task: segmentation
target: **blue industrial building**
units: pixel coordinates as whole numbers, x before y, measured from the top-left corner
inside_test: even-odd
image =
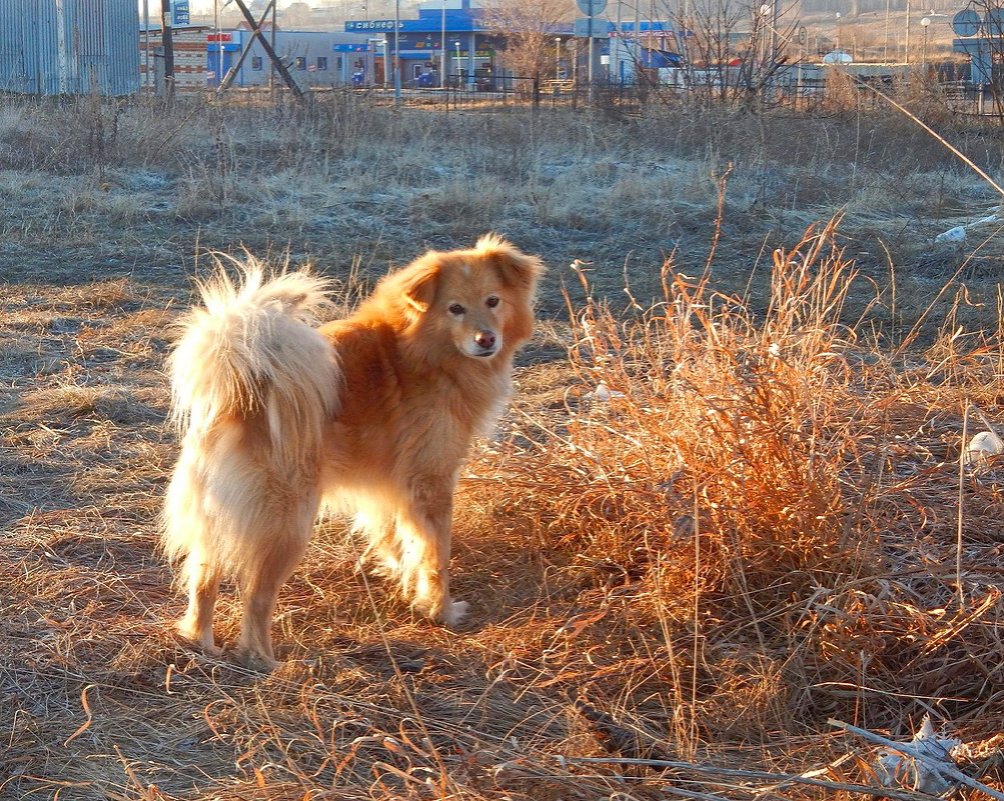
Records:
[[[988,8],[972,3],[955,14],[951,23],[953,31],[959,38],[953,40],[953,50],[970,57],[970,83],[977,87],[988,87],[1001,82],[1001,55],[1004,51],[1004,10],[998,7]]]
[[[401,67],[401,81],[403,85],[441,85],[441,74],[462,84],[477,84],[482,88],[493,88],[497,77],[497,52],[505,42],[485,25],[482,8],[472,7],[471,0],[443,0],[420,5],[417,19],[398,19],[395,31],[395,20],[358,20],[345,22],[345,32],[366,34],[374,57],[374,74],[366,77],[368,82],[383,83],[382,66],[392,60],[396,46]],[[553,33],[569,38],[573,35],[571,25]],[[386,75],[387,83],[393,82],[393,76]]]
[[[505,49],[505,37],[487,26],[482,10],[469,0],[440,0],[420,5],[417,19],[352,20],[345,23],[345,32],[367,34],[367,51],[372,52],[373,71],[365,75],[366,82],[383,83],[382,64],[392,61],[396,46],[401,67],[401,85],[440,85],[440,75],[445,75],[446,81],[484,89],[499,88],[506,78],[501,74],[498,55]],[[618,26],[604,18],[593,18],[594,81],[635,82],[640,71],[679,66],[682,57],[670,49],[676,37],[669,22],[651,21],[623,22]],[[556,26],[548,34],[556,41],[555,78],[572,78],[577,68],[584,77],[586,71],[587,47],[574,45],[588,36],[584,18],[575,23]],[[563,56],[569,42],[573,44],[572,51]],[[356,66],[363,67],[369,62],[359,59]]]
[[[392,67],[397,52],[401,87],[436,87],[444,85],[488,91],[513,88],[512,76],[503,69],[505,37],[487,21],[476,0],[432,0],[419,6],[417,18],[348,20],[342,33],[305,31],[264,30],[261,35],[273,42],[277,54],[284,60],[293,77],[303,88],[342,85],[369,86],[394,86]],[[667,21],[623,21],[618,25],[597,16],[593,21],[593,81],[598,82],[634,83],[643,72],[652,83],[660,80],[660,69],[678,67],[682,59],[672,48],[680,36]],[[268,83],[272,69],[263,47],[249,30],[239,28],[222,31],[206,30],[206,74],[210,86],[217,85],[248,50],[232,84],[238,87],[251,87]],[[514,77],[585,81],[588,70],[588,36],[585,18],[555,26],[546,33],[555,40],[554,74]]]
[[[140,84],[139,51],[137,44],[139,14],[137,0],[0,0],[0,91],[36,95],[65,95],[97,93],[113,97],[138,92]]]
[[[364,63],[369,49],[366,36],[357,34],[305,31],[291,31],[277,30],[273,33],[266,29],[262,35],[272,43],[278,56],[283,59],[295,81],[303,88],[345,85],[351,83],[351,76],[360,69],[357,63]],[[208,31],[207,36],[207,76],[209,86],[216,86],[238,60],[246,46],[250,49],[232,83],[237,87],[252,87],[268,84],[273,69],[262,43],[247,29],[234,29],[225,31]]]

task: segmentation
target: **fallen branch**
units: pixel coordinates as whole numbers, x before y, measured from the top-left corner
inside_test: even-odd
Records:
[[[874,733],[834,719],[828,719],[829,724],[858,735],[873,742],[884,745],[921,762],[930,769],[951,780],[982,792],[990,797],[999,801],[1004,801],[1004,794],[1000,793],[968,776],[953,765],[947,765],[932,758],[907,743],[896,742]],[[888,795],[888,791],[882,791]]]
[[[597,757],[562,757],[558,760],[568,764],[607,764],[645,766],[655,768],[665,768],[723,777],[772,782],[776,786],[791,784],[800,784],[832,790],[847,792],[866,793],[900,801],[943,801],[939,797],[928,794],[897,789],[845,783],[812,778],[801,774],[781,774],[762,771],[734,769],[676,761],[655,759],[612,758]],[[751,792],[762,788],[750,788]],[[994,798],[1000,798],[1004,801],[1004,797],[998,795]]]
[[[727,797],[714,793],[706,793],[684,789],[673,786],[665,786],[660,788],[663,793],[682,798],[693,799],[697,801],[733,801]]]

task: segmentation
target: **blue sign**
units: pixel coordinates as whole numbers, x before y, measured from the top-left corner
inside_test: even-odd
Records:
[[[172,26],[186,26],[190,25],[190,5],[189,0],[173,0],[172,5]]]
[[[976,36],[983,24],[983,19],[980,14],[972,8],[965,8],[955,14],[951,24],[954,32],[958,35],[964,37]]]
[[[401,50],[437,50],[441,49],[441,34],[437,32],[435,36],[431,34],[413,33],[407,33],[399,36]]]
[[[392,19],[388,20],[377,20],[345,21],[345,32],[351,32],[384,31],[393,31],[395,27],[395,20]],[[397,27],[404,28],[403,22],[399,21]]]
[[[460,12],[448,10],[446,16],[446,26],[450,36],[460,32],[487,32],[487,27],[480,19],[472,16],[471,12]],[[398,21],[396,30],[405,32],[428,33],[441,33],[442,21],[440,14],[437,10],[434,14],[423,15],[418,19],[403,19]],[[378,19],[376,20],[350,20],[345,22],[344,27],[345,32],[369,33],[393,33],[395,29],[395,19]]]
[[[360,52],[369,52],[370,48],[369,44],[333,44],[333,51],[341,53]]]
[[[577,0],[577,5],[580,11],[586,16],[595,17],[600,15],[605,9],[607,4],[606,0]]]
[[[609,38],[611,25],[608,20],[601,18],[575,18],[573,33],[576,38],[586,38],[591,37],[595,39],[604,39]]]

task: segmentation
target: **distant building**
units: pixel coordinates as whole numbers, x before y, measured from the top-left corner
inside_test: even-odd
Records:
[[[494,81],[498,66],[496,55],[502,44],[500,39],[484,22],[482,9],[470,0],[437,0],[421,4],[418,8],[418,18],[397,20],[387,19],[350,20],[345,23],[346,32],[365,34],[375,54],[374,83],[384,83],[384,63],[393,61],[395,47],[399,48],[399,59],[402,85],[409,86],[418,84],[441,85],[442,74],[461,85],[474,85],[479,78],[484,89]],[[554,34],[571,38],[571,26]],[[386,74],[386,83],[393,84],[393,75]]]
[[[666,72],[670,73],[684,64],[685,41],[693,32],[673,29],[680,28],[669,21],[621,21],[619,25],[610,23],[610,42],[605,52],[609,54],[610,80],[615,83],[624,84],[637,82],[640,78],[650,83],[663,83],[667,81]]]
[[[266,30],[262,34],[274,48],[296,82],[303,88],[350,85],[354,73],[364,70],[369,53],[366,36],[336,32],[300,31]],[[218,86],[230,69],[237,64],[246,46],[248,51],[231,84],[236,87],[251,87],[267,85],[272,74],[272,64],[260,39],[252,37],[252,32],[246,29],[234,29],[223,31],[209,30],[206,35],[206,83],[211,87]]]
[[[174,62],[174,86],[179,92],[202,90],[207,86],[207,38],[211,30],[206,26],[192,25],[174,28],[172,38]],[[164,85],[164,57],[160,24],[151,24],[150,29],[140,26],[140,72],[144,91],[162,92]]]
[[[436,87],[445,85],[488,91],[513,88],[512,76],[502,69],[506,37],[486,20],[477,0],[434,0],[418,5],[418,18],[348,20],[344,32],[271,29],[267,20],[261,35],[271,44],[301,88],[343,86],[393,86],[394,78],[387,66],[393,64],[396,47],[401,87]],[[196,25],[174,28],[175,58],[175,86],[179,89],[216,88],[233,68],[233,87],[266,86],[273,78],[273,68],[262,41],[243,25],[222,29]],[[683,62],[685,34],[667,21],[621,21],[619,26],[603,18],[593,19],[593,80],[597,83],[667,82]],[[589,31],[584,18],[555,26],[546,34],[554,40],[553,72],[537,76],[542,81],[575,81],[584,85],[588,73]],[[164,85],[159,30],[141,36],[145,84]]]
[[[402,86],[439,85],[441,72],[447,81],[471,88],[491,88],[506,80],[500,69],[506,36],[488,24],[476,0],[434,0],[418,5],[418,18],[394,19],[349,20],[345,24],[345,31],[366,34],[374,53],[377,67],[374,82],[382,83],[382,64],[392,60],[395,47],[399,48]],[[622,21],[619,31],[614,23],[602,18],[593,18],[593,77],[595,82],[633,82],[647,72],[650,79],[657,80],[657,70],[678,66],[683,59],[674,48],[681,32],[674,32],[671,23],[663,21]],[[556,25],[547,34],[555,39],[554,73],[539,78],[585,81],[588,70],[588,28],[586,19],[577,19],[575,23]]]
[[[137,0],[63,0],[59,2],[27,3],[22,0],[0,0],[0,91],[36,95],[70,95],[97,92],[104,95],[121,96],[137,92],[140,85],[139,51],[136,46],[136,33],[140,25]]]

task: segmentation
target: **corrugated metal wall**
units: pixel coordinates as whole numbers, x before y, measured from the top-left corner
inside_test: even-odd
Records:
[[[117,96],[139,91],[138,6],[136,0],[0,0],[0,91],[49,95],[98,93]]]

